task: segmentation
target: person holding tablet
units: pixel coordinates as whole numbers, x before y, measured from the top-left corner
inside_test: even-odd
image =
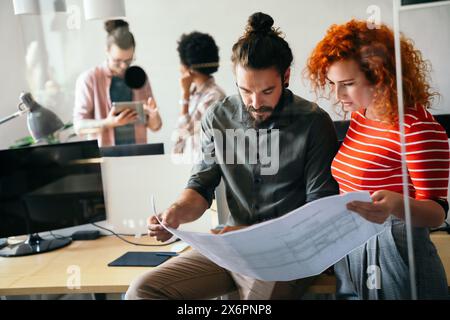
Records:
[[[157,131],[161,128],[162,123],[148,78],[144,85],[138,89],[133,89],[127,86],[125,80],[125,73],[134,60],[136,43],[133,35],[130,31],[128,23],[122,20],[110,20],[105,23],[105,28],[108,33],[107,42],[107,59],[105,63],[83,73],[78,79],[76,84],[74,118],[74,126],[77,134],[86,135],[90,138],[97,138],[100,146],[107,146],[123,144],[145,144],[147,140],[147,129]],[[128,102],[142,102],[146,117],[146,122],[137,121],[137,112],[131,108],[119,110],[113,107],[113,103]]]

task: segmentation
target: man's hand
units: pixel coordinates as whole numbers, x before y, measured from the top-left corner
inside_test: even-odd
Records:
[[[375,192],[371,195],[373,202],[369,202],[353,201],[347,204],[347,209],[353,211],[357,213],[368,221],[380,224],[384,223],[391,214],[396,216],[401,219],[405,218],[404,217],[404,212],[403,197],[401,194],[390,191],[383,190]]]
[[[170,239],[173,235],[164,228],[159,222],[156,216],[149,217],[147,222],[148,228],[148,234],[150,237],[154,237],[159,241],[164,242]],[[163,213],[158,215],[159,220],[161,221],[164,226],[169,227],[176,229],[181,225],[176,217],[176,207],[172,207],[168,209]]]
[[[182,224],[192,222],[200,218],[209,206],[208,202],[197,191],[190,189],[184,189],[177,201],[161,214],[157,215],[162,223],[161,225],[155,215],[147,219],[147,223],[149,236],[154,237],[159,241],[166,241],[172,237],[171,233],[167,232],[162,225],[164,225],[176,229]]]
[[[213,229],[212,228],[211,233],[216,234],[223,234],[229,232],[236,231],[244,228],[248,226],[226,226],[222,229]]]
[[[109,127],[117,127],[126,125],[133,122],[137,120],[137,116],[138,116],[136,112],[130,109],[126,109],[119,113],[117,113],[116,107],[112,107],[106,119],[107,125]]]

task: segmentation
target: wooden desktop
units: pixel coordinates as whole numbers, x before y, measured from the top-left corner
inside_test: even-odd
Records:
[[[91,241],[75,241],[67,247],[46,253],[29,256],[12,258],[0,258],[0,296],[51,294],[111,293],[125,293],[132,280],[149,269],[148,267],[107,267],[109,263],[128,251],[169,251],[171,246],[155,247],[146,247],[130,245],[113,236],[109,236]],[[445,267],[450,287],[450,235],[446,233],[437,233],[432,235],[432,239],[438,250]],[[308,289],[310,293],[335,293],[335,276],[323,275]],[[127,237],[127,239],[135,242],[148,244],[157,243],[147,237],[137,239],[133,237]]]

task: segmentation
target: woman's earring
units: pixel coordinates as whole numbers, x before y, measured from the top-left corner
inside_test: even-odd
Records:
[[[289,87],[289,83],[285,83],[284,86],[284,88],[288,88]]]

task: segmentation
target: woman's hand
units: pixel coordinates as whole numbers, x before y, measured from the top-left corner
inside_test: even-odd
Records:
[[[384,223],[391,214],[396,216],[401,219],[405,218],[404,217],[404,213],[403,196],[400,194],[395,192],[384,190],[373,193],[371,197],[373,202],[369,202],[353,201],[347,204],[347,209],[353,211],[357,213],[368,221],[380,224]]]
[[[182,68],[181,70],[180,85],[181,93],[181,97],[186,100],[188,100],[190,95],[190,89],[193,82],[193,76],[191,72],[186,68]]]

